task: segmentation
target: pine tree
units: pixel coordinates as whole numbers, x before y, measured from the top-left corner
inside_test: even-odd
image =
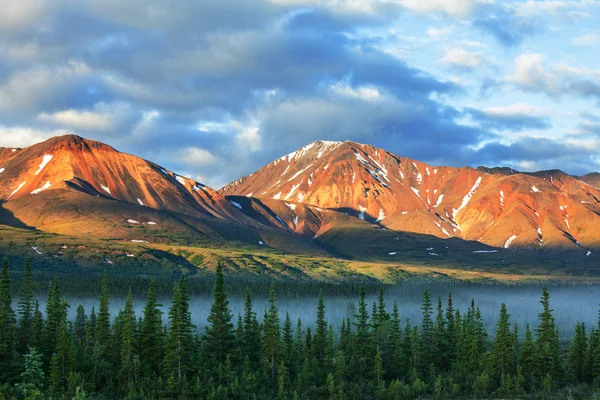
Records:
[[[133,303],[131,290],[129,290],[124,309],[121,315],[121,348],[120,352],[121,366],[120,370],[121,376],[128,388],[134,385],[137,377],[136,374],[136,367],[138,355],[137,356],[135,347],[136,339],[136,319],[133,307]]]
[[[32,326],[34,315],[34,305],[35,301],[34,296],[34,291],[32,279],[32,272],[29,258],[27,258],[25,264],[25,277],[19,293],[18,312],[19,319],[18,338],[18,344],[17,348],[20,353],[25,353],[32,342]]]
[[[206,328],[206,351],[210,356],[218,365],[225,362],[226,358],[232,354],[235,344],[234,326],[232,322],[232,315],[229,306],[224,280],[222,266],[219,264],[216,271],[216,279],[213,290],[213,302],[208,320],[208,325]]]
[[[51,357],[55,353],[60,329],[62,324],[66,321],[67,309],[67,304],[62,300],[59,281],[56,278],[51,286],[46,305],[46,321],[43,336],[43,352],[47,357]]]
[[[108,275],[106,271],[105,271],[103,276],[101,289],[99,310],[95,330],[95,340],[108,349],[111,335],[110,325],[109,296]]]
[[[276,304],[275,291],[274,284],[272,284],[270,289],[269,308],[264,323],[264,339],[263,343],[264,347],[264,353],[266,358],[269,362],[270,368],[270,374],[273,379],[275,378],[276,367],[279,363],[279,359],[281,351],[280,346],[280,321],[278,311]]]
[[[576,325],[574,338],[569,350],[568,360],[568,364],[570,375],[576,382],[583,383],[585,380],[586,370],[585,372],[586,362],[586,355],[588,343],[587,342],[586,332],[584,323],[577,323]]]
[[[246,293],[244,309],[243,326],[243,343],[241,344],[243,357],[248,357],[250,364],[254,366],[258,365],[261,356],[262,348],[261,344],[260,326],[256,318],[256,314],[253,310],[251,292],[249,288],[246,288]]]
[[[194,349],[193,330],[194,328],[191,322],[191,316],[189,310],[189,299],[186,279],[183,276],[175,287],[171,307],[169,311],[169,330],[166,343],[165,368],[166,377],[174,377],[176,383],[181,387],[183,380],[191,368],[190,362]]]
[[[358,312],[355,316],[355,323],[356,331],[354,336],[355,340],[354,349],[354,353],[357,364],[354,371],[368,371],[369,366],[372,355],[371,349],[372,345],[368,311],[367,310],[367,304],[365,300],[365,292],[364,287],[360,287],[360,298],[358,308]],[[359,380],[364,380],[364,374],[357,373]]]
[[[291,376],[295,376],[297,369],[297,353],[295,347],[292,324],[288,313],[286,312],[283,328],[282,335],[284,354],[283,353],[285,365]]]
[[[24,371],[21,375],[21,383],[17,385],[25,399],[39,399],[43,398],[42,393],[45,376],[44,378],[43,364],[41,358],[41,354],[38,353],[35,348],[29,346],[28,353],[24,355]]]
[[[533,335],[528,323],[526,326],[525,337],[523,344],[521,348],[520,360],[519,364],[523,372],[524,384],[527,389],[531,389],[535,384],[535,370],[537,365],[535,344],[533,339]]]
[[[16,318],[12,306],[11,285],[8,271],[9,267],[8,260],[4,259],[0,280],[0,367],[0,379],[2,378],[2,374],[9,371],[9,363],[13,358],[15,339]]]
[[[457,323],[456,314],[455,313],[459,310],[454,310],[453,303],[452,295],[450,293],[448,296],[446,311],[445,315],[446,323],[446,342],[447,350],[446,354],[447,360],[446,365],[451,366],[456,358],[457,352],[457,336],[460,332],[460,327],[457,328]]]
[[[437,308],[437,312],[435,322],[433,335],[434,341],[434,350],[438,361],[436,364],[437,369],[445,371],[449,369],[450,365],[449,364],[447,336],[447,327],[441,297],[438,297]]]
[[[493,345],[491,362],[492,372],[491,378],[498,384],[500,383],[500,379],[506,375],[514,375],[513,366],[514,368],[513,351],[513,340],[510,327],[509,315],[506,306],[506,304],[502,303],[497,327],[495,340]]]
[[[84,307],[80,304],[77,308],[76,312],[76,316],[74,326],[74,337],[75,341],[79,344],[84,344],[86,337],[86,332],[87,318]]]
[[[433,361],[435,348],[434,345],[434,337],[432,315],[432,307],[430,293],[428,289],[424,292],[421,310],[422,310],[421,336],[420,339],[420,353],[419,358],[421,367],[421,371],[423,375],[428,373]]]
[[[160,372],[159,368],[161,363],[164,358],[163,346],[162,323],[162,311],[156,297],[156,284],[155,280],[151,280],[148,290],[146,302],[143,313],[143,318],[140,330],[140,356],[141,364],[144,369],[145,375],[150,376],[159,376]]]
[[[539,314],[540,324],[536,330],[536,342],[539,365],[538,375],[541,379],[545,379],[547,374],[556,379],[560,374],[559,340],[556,326],[549,300],[550,296],[546,287],[544,287],[540,302],[544,310]]]
[[[315,332],[313,338],[313,349],[315,357],[319,363],[320,367],[322,367],[322,363],[325,355],[325,351],[327,335],[327,323],[325,319],[325,309],[322,290],[319,293],[317,310],[316,327]]]

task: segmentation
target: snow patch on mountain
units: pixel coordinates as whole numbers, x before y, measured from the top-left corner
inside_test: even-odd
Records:
[[[38,194],[42,191],[47,189],[51,187],[52,185],[48,180],[42,187],[35,190],[30,193],[33,194]]]
[[[40,163],[39,168],[35,173],[35,175],[38,175],[47,165],[53,158],[53,155],[44,155],[43,158],[42,162]]]
[[[512,235],[511,237],[507,239],[504,245],[504,248],[507,249],[509,248],[512,243],[517,237],[517,235]]]
[[[9,199],[17,193],[26,183],[26,181],[23,182],[12,192],[10,196],[8,196],[7,200]]]

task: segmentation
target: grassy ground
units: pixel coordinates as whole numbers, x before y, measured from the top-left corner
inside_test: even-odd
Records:
[[[495,253],[486,254],[476,261],[471,250],[449,249],[439,252],[443,256],[433,258],[421,248],[429,243],[418,240],[418,248],[409,243],[420,238],[402,239],[402,246],[398,245],[398,255],[388,257],[375,253],[364,259],[351,259],[286,253],[266,246],[256,246],[218,242],[192,246],[145,243],[133,243],[121,240],[107,240],[59,235],[24,229],[0,226],[0,256],[8,258],[18,270],[27,256],[36,268],[49,274],[72,274],[98,273],[104,270],[123,276],[177,276],[182,272],[191,277],[199,278],[211,276],[219,262],[223,264],[229,276],[261,281],[266,280],[314,282],[394,283],[410,279],[460,280],[517,282],[522,281],[543,280],[600,282],[600,277],[594,268],[578,268],[561,260],[550,263],[535,252],[528,252],[516,255]],[[517,261],[515,257],[530,257]],[[32,247],[37,248],[42,254],[38,254]]]

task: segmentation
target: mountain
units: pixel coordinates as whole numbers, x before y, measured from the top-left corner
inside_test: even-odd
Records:
[[[419,161],[401,157],[373,146],[350,142],[335,142],[317,141],[274,161],[252,174],[229,184],[220,191],[223,195],[249,196],[264,201],[280,200],[298,203],[310,208],[341,212],[386,229],[432,235],[442,238],[459,238],[501,248],[530,248],[550,250],[580,249],[587,250],[600,247],[600,191],[595,187],[577,178],[556,170],[531,173],[523,173],[507,168],[459,168],[429,165]],[[298,215],[297,225],[303,225],[302,215]]]
[[[53,138],[21,150],[0,149],[0,223],[67,235],[87,235],[109,239],[123,239],[140,243],[150,242],[211,243],[242,242],[257,246],[259,242],[269,242],[266,237],[279,236],[272,232],[280,229],[253,220],[218,192],[200,183],[167,170],[158,165],[135,156],[120,152],[107,145],[72,135]],[[318,246],[290,232],[284,232],[284,241],[279,240],[281,250],[326,254]]]
[[[15,257],[24,254],[65,266],[67,254],[60,243],[69,243],[69,260],[83,266],[92,263],[102,269],[108,262],[131,266],[135,262],[135,271],[144,271],[150,259],[155,266],[178,265],[196,274],[221,262],[231,274],[274,277],[295,276],[313,279],[356,277],[372,279],[375,274],[391,281],[403,275],[403,268],[433,268],[502,270],[540,275],[552,270],[571,276],[596,274],[596,250],[600,250],[600,192],[594,185],[595,174],[577,178],[557,170],[523,173],[507,168],[461,168],[435,166],[399,156],[375,147],[351,142],[317,141],[276,160],[252,174],[231,183],[218,191],[142,158],[123,153],[107,145],[68,134],[22,149],[0,148],[0,240],[0,254]]]

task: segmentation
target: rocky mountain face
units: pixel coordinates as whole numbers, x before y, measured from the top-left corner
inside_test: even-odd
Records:
[[[274,161],[252,174],[229,184],[218,191],[135,156],[120,152],[107,145],[67,134],[23,149],[0,149],[0,223],[71,235],[88,235],[141,242],[152,240],[165,243],[176,237],[191,243],[198,239],[244,242],[253,246],[268,246],[287,251],[343,255],[351,258],[370,253],[384,258],[397,251],[400,232],[409,233],[410,247],[427,238],[439,244],[464,242],[467,252],[495,251],[488,247],[517,249],[576,250],[588,255],[600,246],[600,190],[596,189],[597,174],[575,177],[557,170],[523,173],[507,168],[458,168],[431,165],[399,156],[375,147],[351,142],[315,142]]]
[[[300,212],[293,214],[294,224],[287,224],[289,228],[296,230],[300,227],[311,226],[315,213],[306,214],[304,209],[342,213],[387,229],[434,235],[440,238],[458,238],[475,241],[501,248],[581,249],[587,251],[600,246],[600,191],[593,184],[592,177],[579,179],[557,170],[523,173],[507,168],[457,168],[429,165],[416,160],[401,157],[376,147],[350,142],[333,142],[317,141],[274,161],[252,174],[231,183],[219,192],[224,195],[246,196],[265,202],[281,201],[295,205]]]

